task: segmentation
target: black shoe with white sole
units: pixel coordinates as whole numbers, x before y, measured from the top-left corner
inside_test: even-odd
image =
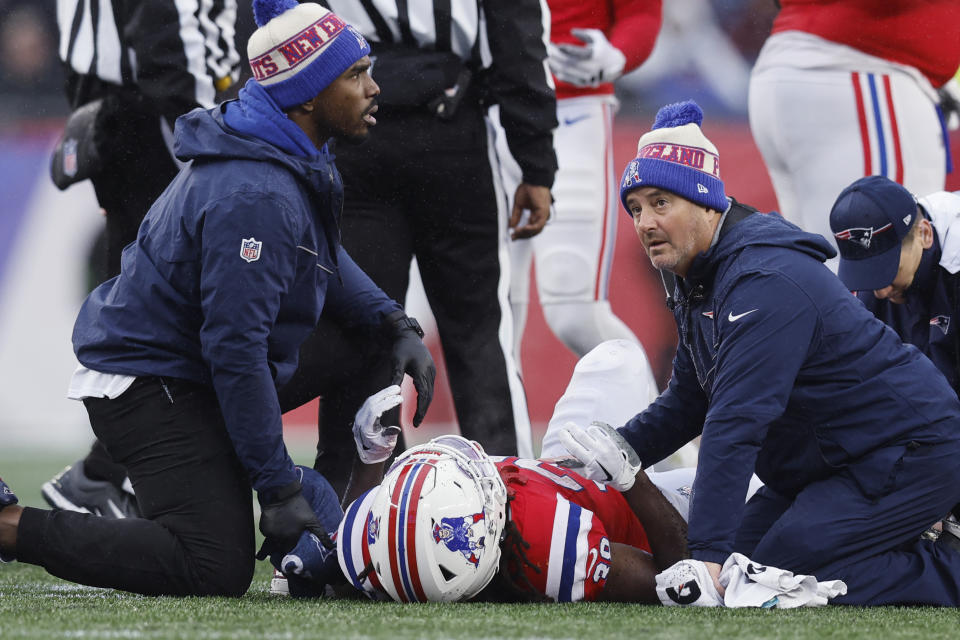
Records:
[[[129,480],[125,480],[125,486],[120,489],[109,481],[92,479],[85,475],[82,460],[67,467],[50,480],[42,485],[41,492],[45,501],[55,509],[94,514],[102,517],[116,519],[141,517]]]

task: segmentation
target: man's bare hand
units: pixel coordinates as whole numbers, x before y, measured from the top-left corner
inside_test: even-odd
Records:
[[[723,597],[725,593],[725,588],[720,584],[719,577],[723,566],[714,562],[706,562],[705,560],[704,564],[713,580],[716,589],[718,594]]]
[[[521,183],[516,190],[509,226],[513,240],[533,237],[542,231],[550,215],[552,199],[549,187]],[[520,223],[524,209],[529,211],[529,216],[524,225]]]

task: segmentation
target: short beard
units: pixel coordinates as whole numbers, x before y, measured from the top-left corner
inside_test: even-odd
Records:
[[[345,143],[354,146],[362,145],[369,137],[369,132],[361,135],[348,134],[342,133],[334,136],[338,143]]]
[[[652,265],[654,268],[667,270],[675,273],[674,269],[676,268],[681,259],[690,254],[693,250],[695,242],[692,235],[687,238],[686,244],[678,249],[671,243],[671,249],[674,249],[672,256],[667,255],[654,258],[648,255]],[[665,258],[670,261],[658,264],[655,260],[664,260]]]

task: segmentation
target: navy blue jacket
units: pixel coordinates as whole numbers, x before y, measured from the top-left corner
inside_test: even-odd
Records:
[[[656,401],[620,430],[648,466],[662,459],[699,434],[703,434],[690,510],[689,545],[694,558],[722,563],[732,551],[752,470],[775,492],[791,498],[810,483],[846,470],[868,497],[889,489],[886,482],[909,442],[937,443],[960,435],[960,402],[930,361],[870,314],[822,262],[836,253],[822,237],[804,232],[776,214],[753,214],[731,227],[710,250],[696,257],[685,279],[677,278],[675,315],[680,339],[669,386]]]
[[[913,284],[906,290],[906,301],[902,304],[895,304],[887,300],[877,299],[870,290],[857,292],[857,296],[873,314],[892,328],[904,342],[914,345],[932,360],[956,392],[960,393],[960,359],[957,324],[960,320],[960,274],[952,274],[939,265],[941,254],[941,247],[938,233],[934,233],[934,243],[932,247],[924,251]]]
[[[175,152],[187,164],[147,213],[135,242],[123,250],[121,274],[93,291],[82,306],[72,337],[78,360],[89,369],[114,374],[170,376],[213,386],[229,433],[254,487],[259,491],[275,490],[296,480],[294,466],[284,447],[277,390],[291,378],[297,366],[299,347],[314,328],[324,307],[345,324],[378,325],[386,314],[401,309],[362,272],[340,246],[338,222],[343,200],[342,181],[325,146],[319,153],[299,127],[289,120],[254,81],[241,92],[240,99],[210,110],[195,110],[177,120]]]

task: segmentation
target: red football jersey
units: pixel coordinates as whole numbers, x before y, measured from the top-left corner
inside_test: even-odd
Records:
[[[772,33],[795,30],[813,34],[834,42],[847,45],[874,56],[914,67],[926,76],[934,87],[940,87],[954,75],[960,63],[960,7],[955,0],[781,0],[781,10],[774,22]]]
[[[570,33],[573,28],[592,28],[602,30],[611,44],[623,53],[626,59],[624,74],[636,68],[651,54],[661,23],[661,0],[548,0],[551,16],[551,41],[555,43],[569,43],[579,45],[585,44]],[[558,99],[587,95],[613,94],[613,83],[605,83],[596,88],[582,88],[556,80],[556,91]]]
[[[508,517],[516,524],[522,537],[530,546],[526,551],[527,559],[541,571],[525,566],[525,575],[537,590],[556,601],[564,602],[595,599],[605,585],[611,564],[610,542],[624,543],[649,552],[650,548],[645,531],[620,492],[586,479],[571,471],[540,460],[507,457],[494,459],[511,499]]]

